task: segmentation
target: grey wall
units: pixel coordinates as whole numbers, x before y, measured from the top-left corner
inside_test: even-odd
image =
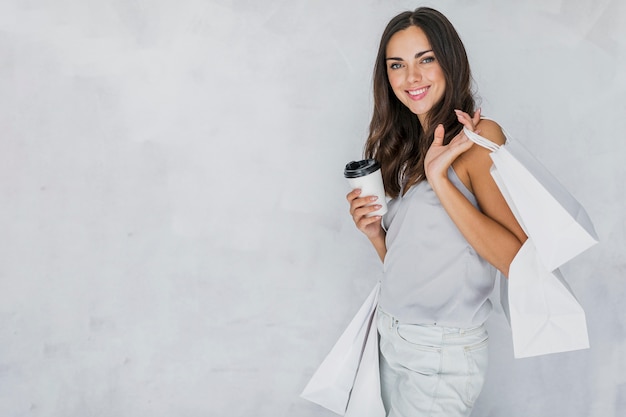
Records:
[[[532,1],[416,1],[198,0],[63,0],[0,0],[0,415],[49,417],[333,416],[297,396],[377,279],[381,270],[373,250],[353,225],[344,198],[343,164],[360,156],[371,109],[371,71],[378,40],[386,22],[397,12],[424,4],[434,5],[449,16],[467,44],[484,113],[495,118],[536,154],[587,208],[603,241],[562,268],[588,314],[591,350],[514,361],[508,326],[499,308],[488,321],[492,342],[489,377],[474,416],[529,416],[608,417],[621,415],[626,405],[625,227],[626,9],[622,0]]]

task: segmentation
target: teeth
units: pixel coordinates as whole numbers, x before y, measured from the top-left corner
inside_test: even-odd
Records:
[[[409,95],[416,96],[423,93],[427,91],[427,87],[412,91],[408,91]]]

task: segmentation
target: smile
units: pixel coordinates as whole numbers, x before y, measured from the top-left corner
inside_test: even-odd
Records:
[[[425,87],[420,89],[414,90],[407,90],[408,94],[412,96],[418,96],[424,94],[428,89],[428,87]]]

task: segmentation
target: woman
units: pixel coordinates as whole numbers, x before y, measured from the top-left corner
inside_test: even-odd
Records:
[[[429,8],[419,8],[412,12],[401,13],[390,21],[382,36],[374,71],[374,110],[364,156],[379,160],[387,195],[391,198],[388,213],[383,217],[366,215],[378,209],[379,205],[368,206],[376,197],[361,196],[358,188],[346,195],[355,224],[370,240],[384,264],[377,323],[380,337],[380,365],[382,396],[388,416],[468,416],[483,384],[487,363],[487,334],[483,325],[491,309],[490,297],[495,281],[495,267],[507,276],[510,263],[526,238],[490,175],[491,161],[487,150],[473,144],[461,131],[464,126],[501,145],[506,139],[497,123],[480,118],[470,88],[471,73],[464,46],[452,25],[441,13]]]

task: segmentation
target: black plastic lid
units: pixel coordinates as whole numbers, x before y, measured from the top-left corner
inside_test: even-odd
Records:
[[[345,178],[356,178],[365,176],[370,174],[381,168],[380,165],[375,159],[364,159],[366,160],[355,161],[349,162],[345,167],[344,174]]]

